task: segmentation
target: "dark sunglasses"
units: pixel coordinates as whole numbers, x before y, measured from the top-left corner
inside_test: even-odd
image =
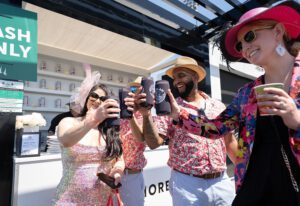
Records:
[[[269,27],[265,27],[252,30],[249,31],[244,35],[243,40],[248,43],[250,43],[255,40],[257,36],[256,35],[256,31],[267,29],[272,29],[275,27],[273,26]],[[240,41],[238,41],[235,46],[236,51],[241,52],[242,50],[242,42]]]
[[[94,100],[95,102],[98,98],[100,101],[104,101],[106,98],[106,96],[99,96],[97,93],[94,92],[90,93],[89,97],[91,97],[96,100]]]

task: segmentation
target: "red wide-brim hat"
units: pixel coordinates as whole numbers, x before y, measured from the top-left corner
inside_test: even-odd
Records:
[[[242,54],[235,49],[235,46],[237,42],[237,35],[241,28],[251,22],[259,20],[273,20],[277,22],[282,23],[285,27],[286,31],[291,39],[295,39],[300,38],[300,4],[296,2],[292,1],[287,1],[270,8],[262,7],[255,8],[247,12],[241,16],[238,23],[226,31],[221,38],[221,42],[220,48],[224,57],[229,61],[234,62],[236,61],[247,62],[247,60],[243,58]]]

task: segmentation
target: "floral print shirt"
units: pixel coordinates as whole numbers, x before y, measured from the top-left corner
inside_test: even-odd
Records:
[[[121,119],[121,130],[120,134],[122,142],[123,152],[123,157],[125,162],[125,166],[126,168],[135,169],[143,169],[146,165],[147,161],[144,155],[145,147],[146,149],[146,144],[143,142],[139,142],[135,140],[135,138],[132,133],[130,124],[130,120],[125,119]],[[136,117],[138,125],[142,125],[142,117],[138,112],[138,114],[134,116]]]
[[[169,157],[168,164],[171,168],[188,174],[201,175],[210,173],[221,172],[226,169],[226,149],[223,136],[216,139],[209,139],[205,137],[187,132],[184,128],[179,128],[173,125],[169,117],[165,116],[154,117],[155,122],[160,134],[166,136],[169,140]],[[188,112],[198,116],[205,115],[209,118],[214,118],[224,110],[225,108],[224,104],[218,101],[208,97],[205,93],[201,92],[199,93],[204,99],[205,105],[200,109],[190,104],[181,98],[177,98],[178,104]]]
[[[258,85],[262,84],[263,80],[263,75],[254,81],[247,84],[239,90],[231,104],[214,120],[202,119],[193,114],[183,110],[180,114],[180,126],[190,132],[203,135],[212,138],[217,138],[217,135],[223,135],[237,127],[239,130],[238,147],[239,151],[237,155],[237,163],[235,167],[235,178],[237,191],[239,190],[243,182],[252,151],[255,137],[257,106],[257,102],[253,88]],[[292,79],[289,94],[293,99],[298,109],[300,109],[300,56],[298,56],[294,65]],[[299,165],[300,165],[300,129],[297,131],[289,129],[289,142],[293,153],[296,158]],[[191,128],[189,125],[195,125]]]

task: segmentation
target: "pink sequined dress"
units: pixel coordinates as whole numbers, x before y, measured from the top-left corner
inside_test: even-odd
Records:
[[[87,146],[78,143],[72,147],[64,148],[62,150],[63,176],[57,188],[55,196],[53,200],[53,205],[58,206],[105,206],[107,202],[111,189],[102,182],[96,176],[97,172],[103,172],[108,175],[113,165],[112,161],[108,162],[103,160],[103,155],[105,155],[105,147]]]

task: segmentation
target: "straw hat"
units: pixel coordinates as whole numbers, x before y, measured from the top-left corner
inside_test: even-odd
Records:
[[[197,73],[199,78],[198,77],[198,82],[202,81],[205,77],[206,76],[206,72],[203,67],[199,66],[195,60],[192,58],[183,56],[178,58],[177,59],[174,65],[174,66],[166,71],[166,75],[167,75],[173,79],[174,79],[173,76],[174,69],[179,68],[186,68],[191,70]]]
[[[138,87],[139,86],[141,85],[142,79],[143,77],[142,76],[138,76],[133,82],[129,82],[128,85],[129,87],[134,86]]]
[[[224,57],[230,61],[248,61],[243,58],[240,52],[236,51],[235,46],[237,42],[237,35],[240,29],[247,24],[254,21],[261,20],[273,20],[283,24],[285,28],[291,39],[296,39],[300,37],[300,7],[299,3],[288,1],[289,2],[284,2],[275,6],[270,8],[262,7],[255,8],[250,10],[241,16],[238,23],[226,31],[221,38],[221,43],[220,47]]]

